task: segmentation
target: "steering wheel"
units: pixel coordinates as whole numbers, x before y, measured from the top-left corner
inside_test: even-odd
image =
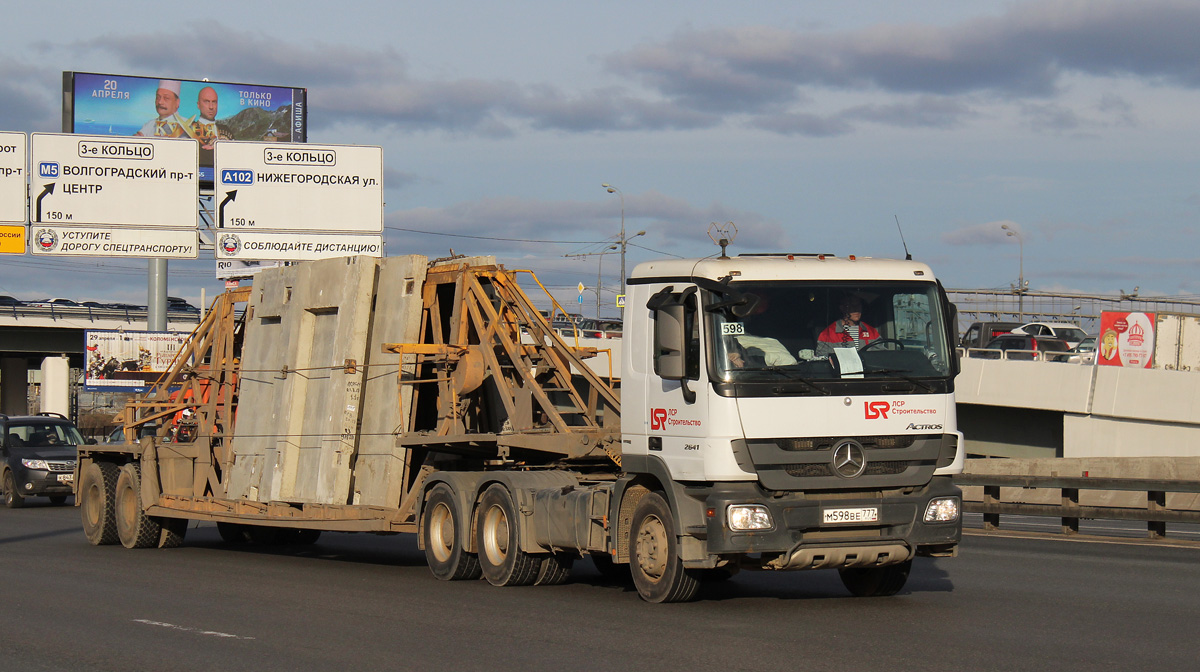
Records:
[[[864,352],[878,345],[889,343],[897,345],[899,350],[904,350],[905,346],[902,342],[896,339],[886,338],[881,338],[873,341],[864,346],[860,350],[860,352]]]

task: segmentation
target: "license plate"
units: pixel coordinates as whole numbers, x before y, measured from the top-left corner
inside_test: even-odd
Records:
[[[61,483],[73,483],[73,474],[57,474],[57,480]]]
[[[845,508],[823,509],[823,523],[843,523],[878,522],[878,509],[875,507],[859,507],[855,508]]]

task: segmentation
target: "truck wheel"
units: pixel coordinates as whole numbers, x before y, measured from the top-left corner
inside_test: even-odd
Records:
[[[478,557],[463,548],[459,533],[465,519],[457,506],[450,487],[439,483],[430,492],[423,508],[421,525],[426,558],[432,574],[439,580],[463,580],[480,578],[481,570]]]
[[[635,585],[641,597],[648,602],[656,603],[689,601],[695,598],[700,584],[699,570],[685,569],[679,556],[679,544],[675,532],[673,517],[667,502],[660,493],[654,492],[644,496],[634,510],[629,552],[631,571]]]
[[[484,578],[494,586],[516,586],[529,585],[537,580],[541,564],[537,557],[520,550],[518,520],[515,505],[509,492],[504,486],[495,483],[485,491],[478,506],[477,540],[478,556]]]
[[[229,544],[244,544],[249,542],[248,526],[242,524],[226,522],[217,522],[217,529],[219,534],[223,541]]]
[[[6,508],[15,509],[24,507],[24,497],[18,492],[13,473],[7,469],[4,473],[3,483],[4,491],[4,500]]]
[[[115,490],[115,516],[118,536],[123,546],[130,549],[157,547],[162,533],[162,527],[156,520],[146,514],[141,505],[140,490],[140,464],[130,463],[121,467]]]
[[[80,477],[81,483],[77,491],[79,496],[83,530],[88,541],[93,545],[111,545],[120,541],[117,531],[115,516],[115,490],[120,470],[115,464],[104,462],[92,462],[82,472]]]
[[[854,595],[860,597],[889,596],[896,594],[906,583],[912,564],[912,559],[902,563],[882,567],[862,568],[843,568],[838,571],[845,587]]]
[[[156,520],[161,527],[161,534],[157,544],[159,548],[176,548],[182,545],[188,528],[188,520],[179,518],[156,518]]]
[[[555,553],[542,558],[539,572],[533,584],[537,586],[546,585],[560,585],[569,580],[574,558],[565,554]]]

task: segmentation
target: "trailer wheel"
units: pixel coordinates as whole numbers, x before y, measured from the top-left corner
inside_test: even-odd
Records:
[[[91,545],[111,545],[120,541],[117,531],[115,516],[115,490],[120,471],[116,465],[108,462],[92,462],[81,473],[79,490],[80,504],[83,532]]]
[[[162,533],[162,528],[157,520],[146,514],[141,505],[140,488],[140,464],[130,463],[121,467],[115,490],[115,516],[118,536],[123,546],[130,549],[157,547]]]
[[[440,581],[478,579],[481,572],[478,556],[463,549],[459,532],[464,522],[464,517],[458,509],[452,491],[444,484],[438,484],[430,492],[423,508],[421,525],[426,558],[432,574]]]
[[[179,518],[155,518],[161,527],[161,534],[158,543],[158,548],[176,548],[182,545],[188,528],[188,520]]]
[[[6,470],[3,477],[4,501],[6,507],[12,509],[22,508],[24,505],[24,498],[17,489],[14,476],[11,470]]]
[[[675,534],[673,516],[667,502],[659,492],[644,495],[634,511],[629,553],[631,559],[630,566],[635,586],[643,599],[651,603],[684,602],[694,599],[700,585],[699,570],[685,569],[679,556],[679,543]]]
[[[530,585],[537,580],[541,564],[537,557],[520,550],[518,520],[515,505],[507,488],[498,483],[488,488],[480,499],[478,509],[477,538],[478,556],[484,578],[494,586],[515,586]]]
[[[569,579],[574,560],[571,556],[559,553],[554,553],[542,558],[537,577],[533,584],[537,586],[546,585],[561,585]]]
[[[845,587],[854,595],[860,597],[889,596],[896,594],[905,585],[911,569],[912,559],[905,562],[882,567],[860,568],[843,568],[838,571]]]

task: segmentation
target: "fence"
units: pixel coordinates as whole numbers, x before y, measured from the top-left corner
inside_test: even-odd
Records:
[[[1002,514],[1061,518],[1062,534],[1078,536],[1080,520],[1144,521],[1147,525],[1148,539],[1161,540],[1167,538],[1167,523],[1200,524],[1200,511],[1193,506],[1168,508],[1167,497],[1168,493],[1200,494],[1200,481],[1131,478],[1042,476],[964,473],[955,478],[956,485],[965,486],[983,486],[982,499],[968,502],[964,492],[964,512],[983,514],[985,531],[999,531]],[[1144,507],[1080,504],[1080,491],[1145,493]],[[1057,504],[1044,504],[1001,501],[1002,488],[1018,488],[1023,493],[1032,489],[1061,489],[1061,501]],[[1200,547],[1200,541],[1189,542]]]

